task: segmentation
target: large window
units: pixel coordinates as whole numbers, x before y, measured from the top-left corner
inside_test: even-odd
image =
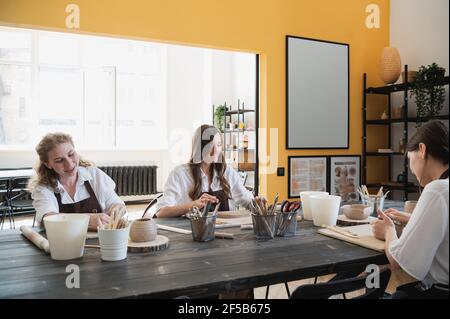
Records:
[[[46,132],[64,131],[71,134],[79,146],[86,149],[139,149],[154,150],[167,148],[166,65],[166,45],[137,41],[22,29],[0,28],[0,149],[31,149]]]

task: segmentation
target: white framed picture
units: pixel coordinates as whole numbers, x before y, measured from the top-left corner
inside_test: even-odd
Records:
[[[355,155],[353,156],[330,156],[330,194],[341,196],[343,202],[351,202],[358,201],[357,187],[361,185],[360,174],[360,155]]]
[[[300,192],[305,191],[327,191],[327,156],[289,156],[288,159],[289,174],[288,189],[288,193],[290,198],[300,197]]]

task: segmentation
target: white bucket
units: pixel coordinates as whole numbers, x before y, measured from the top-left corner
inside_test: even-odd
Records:
[[[101,254],[101,259],[107,261],[117,261],[125,259],[127,256],[128,243],[130,227],[129,226],[125,228],[115,229],[98,229],[98,234],[100,246]]]
[[[66,214],[60,213],[54,215],[48,216],[44,218],[44,222],[47,238],[49,243],[51,258],[57,260],[68,260],[82,257],[84,252],[84,247],[89,221],[89,214]]]
[[[320,226],[324,225],[335,226],[336,224],[339,211],[340,207],[341,197],[339,196],[329,195],[325,197],[320,195],[313,195],[309,197],[310,206],[312,211],[313,220],[314,226]]]
[[[302,205],[303,212],[303,216],[305,220],[313,220],[311,208],[309,200],[309,197],[313,195],[322,196],[328,196],[329,192],[311,191],[302,191],[304,192],[300,192],[300,196]]]

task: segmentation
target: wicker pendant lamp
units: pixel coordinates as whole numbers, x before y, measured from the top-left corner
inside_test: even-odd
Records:
[[[395,83],[398,79],[401,73],[401,61],[399,53],[396,47],[385,47],[382,52],[380,63],[380,77],[383,82],[387,84],[391,84]]]

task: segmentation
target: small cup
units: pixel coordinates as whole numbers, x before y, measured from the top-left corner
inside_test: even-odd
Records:
[[[191,225],[192,235],[194,241],[205,242],[209,241],[214,240],[215,236],[216,215],[212,215],[210,216],[204,217],[190,218]]]
[[[257,240],[264,240],[273,239],[275,234],[276,220],[276,216],[275,214],[269,215],[258,215],[252,214],[253,229]]]
[[[104,229],[98,228],[98,234],[100,246],[101,254],[101,259],[107,261],[118,261],[127,258],[128,240],[130,229],[130,225],[129,227],[118,229]]]
[[[413,212],[417,204],[417,201],[406,201],[404,204],[404,212],[411,213]]]
[[[297,223],[297,212],[293,212],[285,213],[279,212],[276,216],[276,228],[275,226],[276,231],[275,232],[276,236],[283,237],[287,237],[294,236],[296,235]]]
[[[130,230],[130,237],[133,242],[147,242],[155,240],[157,235],[157,227],[156,223],[153,219],[147,218],[139,219],[134,221],[131,225]]]

